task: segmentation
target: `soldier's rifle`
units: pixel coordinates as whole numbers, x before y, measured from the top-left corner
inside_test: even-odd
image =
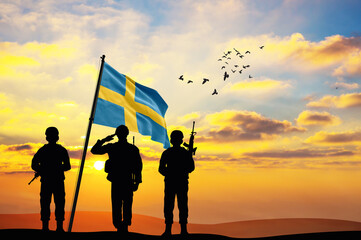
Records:
[[[189,143],[185,143],[184,141],[183,145],[189,149],[187,150],[193,154],[191,155],[195,155],[195,153],[197,149],[197,147],[194,148],[194,138],[196,134],[195,130],[194,132],[195,125],[195,121],[193,121],[193,123],[191,135],[189,141]]]
[[[29,185],[36,179],[41,175],[37,172],[34,172],[34,176],[28,184]]]

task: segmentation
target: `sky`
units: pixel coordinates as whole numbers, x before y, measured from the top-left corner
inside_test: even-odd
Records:
[[[244,1],[229,0],[221,1],[160,0],[150,1],[13,1],[0,2],[0,213],[39,213],[39,180],[27,185],[33,175],[30,165],[32,157],[45,142],[45,128],[56,125],[60,132],[60,143],[67,149],[71,158],[72,170],[66,173],[66,210],[70,211],[83,146],[100,65],[100,55],[105,55],[105,61],[118,71],[129,76],[139,83],[157,90],[168,105],[166,120],[169,133],[176,128],[182,130],[188,142],[193,120],[197,122],[195,144],[198,148],[195,158],[196,170],[190,174],[189,207],[189,221],[195,223],[218,223],[242,220],[284,218],[325,218],[361,221],[361,121],[361,82],[361,17],[358,10],[361,6],[359,1],[262,0]],[[134,196],[133,212],[163,218],[163,178],[157,171],[163,145],[131,131],[128,141],[134,136],[143,159],[143,182]],[[78,211],[111,211],[110,196],[110,185],[103,170],[96,170],[94,163],[106,161],[107,156],[95,156],[88,152],[77,207]],[[99,139],[114,133],[114,129],[94,124],[90,138],[90,147]],[[203,78],[208,78],[209,82],[202,84]],[[230,77],[223,80],[225,71]],[[211,95],[216,88],[219,95]],[[185,81],[178,79],[183,74]]]

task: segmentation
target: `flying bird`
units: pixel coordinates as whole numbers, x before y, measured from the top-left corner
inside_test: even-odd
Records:
[[[241,74],[242,74],[242,69],[238,72]]]
[[[231,60],[231,58],[229,57],[226,59]]]
[[[229,79],[229,75],[226,71],[224,74],[224,82],[228,77]]]
[[[239,57],[242,59],[243,59],[244,55],[241,54]]]
[[[222,66],[221,69],[224,69],[225,67],[226,66]]]
[[[188,80],[187,84],[192,83],[194,82],[192,80]]]
[[[258,47],[261,49],[262,49],[265,47],[263,46]]]
[[[202,84],[204,84],[209,81],[209,79],[203,78],[203,80]]]
[[[232,73],[235,73],[237,71],[232,69],[231,68]]]
[[[228,62],[224,62],[227,64],[228,64]]]
[[[238,65],[234,65],[234,67],[238,68],[240,66]]]
[[[249,78],[253,78],[250,74],[249,77]]]
[[[248,67],[244,65],[243,64],[243,69],[246,69]]]
[[[246,54],[250,54],[250,51],[247,50],[245,53]]]
[[[182,80],[183,82],[184,79],[182,74],[179,78],[179,80]]]
[[[216,89],[215,88],[212,94],[213,95],[217,95],[218,93]]]
[[[218,58],[218,61],[222,61],[221,57],[219,60]]]

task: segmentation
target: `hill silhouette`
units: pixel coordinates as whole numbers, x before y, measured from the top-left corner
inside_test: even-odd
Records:
[[[361,228],[361,223],[357,222],[340,220],[326,219],[271,219],[267,220],[255,220],[216,224],[189,224],[189,233],[197,237],[196,239],[202,239],[202,235],[223,236],[222,239],[228,238],[257,238],[286,235],[318,233],[346,234],[360,234]],[[111,212],[76,212],[73,230],[74,234],[81,234],[82,231],[85,234],[98,234],[102,231],[106,238],[115,230],[112,224],[111,216]],[[0,214],[0,229],[29,229],[30,234],[37,234],[36,230],[41,228],[40,214]],[[138,236],[148,236],[143,239],[152,239],[152,236],[156,237],[161,235],[164,229],[164,220],[159,218],[151,217],[142,215],[134,214],[133,219],[133,223],[129,230],[135,234],[141,234]],[[177,235],[180,231],[179,224],[176,223],[172,232]],[[51,230],[55,229],[55,222],[52,218],[50,225]]]
[[[41,230],[29,229],[2,229],[0,232],[0,236],[8,236],[12,238],[19,239],[25,236],[30,239],[45,239],[61,237],[66,237],[67,240],[80,240],[87,239],[85,240],[100,239],[104,240],[111,239],[144,240],[160,240],[165,239],[160,236],[148,235],[137,233],[130,233],[126,236],[122,236],[115,232],[85,232],[59,233],[52,231],[44,234]],[[170,239],[177,240],[221,240],[244,239],[271,240],[323,240],[325,239],[342,240],[348,239],[346,240],[361,239],[361,231],[349,231],[347,232],[337,232],[315,233],[288,235],[270,237],[256,238],[233,238],[219,235],[207,234],[191,234],[185,238],[179,235],[173,235]]]

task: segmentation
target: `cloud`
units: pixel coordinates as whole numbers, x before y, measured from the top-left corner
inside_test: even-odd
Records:
[[[332,107],[337,108],[343,108],[360,107],[361,105],[361,93],[350,93],[348,94],[343,94],[339,96],[329,95],[327,95],[318,100],[309,102],[306,107],[323,108],[328,108]]]
[[[249,157],[266,159],[273,158],[279,158],[284,159],[295,158],[299,159],[310,158],[315,158],[334,157],[353,156],[355,153],[351,151],[342,149],[312,149],[302,148],[304,149],[286,150],[280,150],[264,151],[254,152],[244,153],[244,156]]]
[[[306,111],[301,112],[298,117],[295,121],[296,121],[298,125],[308,126],[311,125],[320,125],[324,126],[329,125],[339,125],[341,122],[340,118],[331,114],[327,112],[318,112],[306,110]]]
[[[297,50],[293,55],[297,55],[302,58],[306,59],[316,64],[331,64],[340,60],[344,60],[344,59],[360,49],[361,45],[361,37],[352,37],[348,38],[340,35],[333,35],[335,36],[326,37],[325,40],[321,41],[318,43],[311,43]]]
[[[307,130],[301,127],[293,126],[291,122],[285,120],[281,121],[267,118],[255,112],[247,111],[239,111],[225,110],[223,111],[207,115],[206,120],[211,124],[220,126],[219,128],[211,129],[208,133],[208,139],[206,136],[203,140],[208,140],[225,142],[234,141],[248,141],[272,139],[276,135],[295,132],[304,132]]]
[[[299,33],[294,33],[290,37],[286,37],[277,43],[272,44],[270,47],[280,50],[282,54],[284,54],[288,60],[296,60],[296,59],[311,63],[316,66],[323,67],[330,66],[339,63],[341,63],[349,58],[348,57],[356,52],[358,52],[361,47],[361,37],[352,37],[348,38],[340,35],[335,35],[327,37],[323,40],[319,42],[312,42],[305,39],[303,35]]]
[[[359,88],[359,84],[357,83],[348,83],[340,81],[338,81],[333,84],[332,85],[333,88],[337,88],[349,90],[357,89]]]
[[[263,134],[260,132],[245,132],[242,128],[236,127],[232,127],[228,126],[230,127],[222,127],[218,129],[213,129],[208,132],[208,134],[210,138],[209,139],[205,138],[202,140],[210,140],[222,142],[246,141],[250,141],[261,140],[271,139],[271,136],[267,134]]]
[[[31,161],[32,157],[42,144],[30,143],[25,143],[23,144],[16,144],[8,145],[0,144],[0,172],[5,173],[9,172],[12,173],[22,173],[33,172],[31,169]]]
[[[315,134],[315,135],[310,137],[305,140],[305,143],[315,144],[332,145],[343,145],[345,144],[356,145],[360,144],[361,140],[361,131],[357,131],[337,132],[330,132],[320,131]]]
[[[7,148],[8,151],[15,151],[28,150],[32,150],[33,148],[34,147],[29,144],[20,144],[18,145],[12,145]]]
[[[284,81],[276,80],[268,78],[262,79],[249,79],[234,83],[230,83],[225,86],[221,91],[227,93],[235,93],[239,94],[243,96],[257,97],[257,99],[278,95],[278,96],[283,95],[288,92],[291,87],[290,81]]]
[[[177,121],[181,123],[183,125],[188,125],[192,124],[193,121],[196,121],[200,119],[201,118],[201,114],[198,112],[191,112],[193,113],[189,113],[183,116],[177,118]]]
[[[75,159],[81,159],[83,151],[83,146],[67,146],[65,147],[67,150],[70,158]],[[90,152],[89,148],[87,154],[89,157]]]
[[[333,71],[333,76],[353,76],[358,77],[356,76],[361,76],[361,55],[360,46],[358,52],[356,52],[348,56],[346,60],[342,63],[342,65],[337,68]]]

